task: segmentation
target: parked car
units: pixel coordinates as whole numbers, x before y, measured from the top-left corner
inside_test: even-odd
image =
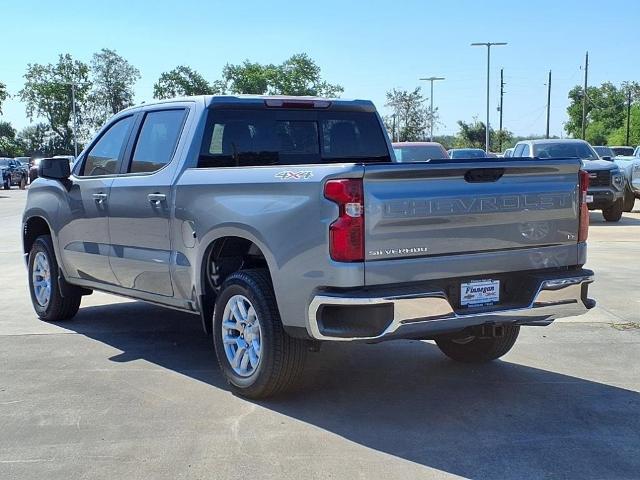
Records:
[[[513,148],[507,148],[503,153],[503,158],[509,158],[513,156]]]
[[[377,342],[394,339],[434,339],[444,354],[461,362],[485,362],[501,357],[513,347],[522,325],[547,325],[557,318],[582,314],[596,304],[586,295],[594,273],[584,268],[589,218],[585,201],[587,175],[578,159],[501,161],[497,170],[493,159],[405,163],[395,163],[384,125],[371,102],[316,99],[306,97],[206,96],[145,104],[116,113],[79,156],[72,170],[63,159],[42,159],[39,178],[29,190],[21,228],[31,299],[37,315],[45,321],[62,321],[76,315],[83,295],[101,290],[200,315],[203,328],[211,334],[222,373],[234,391],[250,398],[268,397],[290,386],[301,375],[306,353],[329,341]]]
[[[401,163],[405,163],[425,161],[436,159],[448,159],[449,157],[446,151],[442,145],[436,142],[398,142],[393,144],[392,143],[396,161]]]
[[[42,158],[35,157],[30,159],[30,166],[28,171],[29,179],[30,184],[38,178],[38,168],[39,164],[42,159]]]
[[[632,212],[636,198],[640,198],[640,179],[636,173],[634,185],[634,171],[640,170],[640,158],[629,156],[616,155],[612,148],[605,146],[594,146],[593,148],[603,160],[610,160],[617,164],[625,178],[625,184],[623,204],[623,212]]]
[[[601,159],[589,143],[583,140],[573,139],[542,139],[522,141],[517,143],[514,150],[514,157],[531,157],[547,161],[562,158],[578,158],[582,161],[584,170],[589,173],[589,189],[587,193],[588,206],[590,210],[601,210],[605,220],[609,222],[618,222],[622,215],[624,206],[623,201],[625,185],[624,175],[615,163]]]
[[[26,188],[27,182],[27,174],[26,170],[19,161],[9,158],[0,158],[0,170],[3,187],[6,190],[10,189],[12,185],[18,186],[22,189]]]
[[[640,157],[640,146],[639,146],[635,148],[632,155],[636,157]]]
[[[634,154],[634,148],[629,146],[612,146],[611,148],[617,157],[618,156],[633,156]]]
[[[593,148],[601,159],[606,160],[611,160],[617,155],[613,149],[607,146],[593,146]]]
[[[458,159],[462,158],[466,159],[479,158],[487,158],[487,154],[484,150],[476,148],[457,148],[448,150],[448,153],[451,159]]]

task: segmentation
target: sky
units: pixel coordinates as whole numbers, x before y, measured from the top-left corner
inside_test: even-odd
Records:
[[[323,79],[344,86],[344,98],[371,99],[384,115],[385,92],[393,88],[412,89],[421,84],[428,97],[429,87],[420,77],[441,76],[446,79],[434,85],[434,106],[439,109],[441,123],[434,134],[456,134],[458,120],[471,121],[475,116],[484,121],[486,114],[486,47],[470,47],[471,42],[508,42],[507,46],[491,48],[491,126],[498,126],[499,72],[503,67],[505,85],[503,127],[520,136],[545,133],[548,70],[552,70],[551,135],[564,135],[568,90],[583,81],[585,51],[589,51],[589,85],[598,85],[607,80],[617,85],[626,80],[640,80],[640,27],[640,0],[528,1],[376,1],[212,1],[182,0],[149,2],[112,0],[108,2],[0,0],[2,31],[0,43],[0,79],[13,95],[22,88],[27,63],[53,63],[62,52],[89,63],[92,54],[103,48],[114,49],[140,70],[142,78],[136,85],[136,103],[152,100],[153,85],[161,73],[183,64],[198,70],[208,81],[218,79],[225,64],[249,60],[262,63],[280,63],[295,53],[306,52],[321,66]],[[29,124],[24,105],[14,97],[5,103],[2,118],[20,129]]]

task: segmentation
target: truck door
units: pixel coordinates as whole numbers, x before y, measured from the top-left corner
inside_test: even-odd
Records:
[[[65,271],[71,277],[111,284],[117,284],[109,263],[110,244],[108,226],[110,188],[114,178],[119,172],[122,159],[133,125],[133,114],[118,119],[105,129],[75,167],[71,178],[72,182],[68,193],[58,205],[61,228],[58,234],[58,242]]]
[[[172,257],[170,234],[171,186],[177,166],[173,161],[187,113],[186,108],[170,108],[145,111],[135,137],[129,148],[121,175],[116,178],[111,186],[109,231],[112,245],[110,261],[112,269],[120,285],[127,288],[165,296],[173,296],[173,290],[170,276]]]

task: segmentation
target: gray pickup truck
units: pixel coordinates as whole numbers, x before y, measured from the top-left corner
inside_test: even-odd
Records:
[[[487,362],[503,355],[514,345],[521,325],[547,325],[557,318],[582,314],[596,303],[586,295],[594,273],[584,268],[588,227],[586,193],[588,178],[577,159],[538,160],[485,158],[432,160],[428,162],[397,163],[379,115],[371,102],[292,97],[205,96],[148,104],[122,111],[113,117],[81,154],[71,170],[67,160],[42,159],[38,179],[30,188],[23,219],[23,242],[32,302],[38,316],[45,321],[67,320],[77,314],[82,296],[96,289],[200,315],[204,330],[211,334],[221,369],[234,392],[253,398],[267,397],[292,385],[302,372],[305,355],[327,341],[378,342],[393,339],[434,339],[445,355],[463,362]]]

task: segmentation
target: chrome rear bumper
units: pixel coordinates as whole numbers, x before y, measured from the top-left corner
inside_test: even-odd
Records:
[[[464,313],[459,310],[455,311],[443,291],[434,291],[385,296],[333,295],[316,295],[308,308],[307,332],[315,340],[344,341],[363,340],[373,342],[396,338],[424,338],[433,335],[456,331],[472,326],[488,323],[514,323],[522,325],[546,325],[559,318],[582,315],[595,305],[595,301],[586,298],[586,285],[593,283],[593,271],[581,270],[580,275],[542,280],[530,304],[526,307],[489,310],[484,309],[475,313]],[[323,328],[320,320],[323,307],[367,307],[380,305],[392,306],[392,317],[382,333],[371,336],[352,336],[332,333]]]

